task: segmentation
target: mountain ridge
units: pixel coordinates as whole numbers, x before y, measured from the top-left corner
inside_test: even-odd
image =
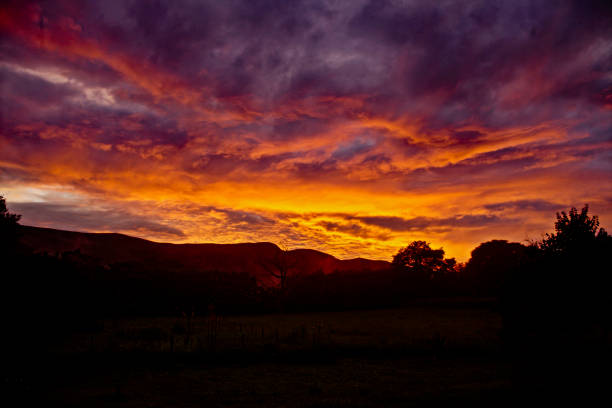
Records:
[[[277,283],[272,274],[276,260],[282,255],[291,267],[291,274],[304,275],[319,273],[328,274],[335,272],[344,273],[356,273],[390,269],[390,262],[357,258],[343,260],[321,251],[305,248],[294,249],[284,252],[275,244],[268,242],[252,242],[224,244],[214,243],[187,243],[177,244],[152,241],[119,233],[96,233],[71,231],[23,225],[20,229],[20,242],[31,251],[56,255],[68,252],[78,251],[100,265],[109,265],[123,263],[134,263],[154,269],[164,269],[182,272],[188,271],[199,273],[213,272],[246,273],[255,277],[260,284],[268,287]]]

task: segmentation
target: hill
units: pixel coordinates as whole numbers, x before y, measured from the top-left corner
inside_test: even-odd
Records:
[[[116,233],[86,233],[28,226],[20,226],[20,242],[34,252],[44,252],[55,255],[77,250],[91,262],[100,265],[108,265],[128,263],[159,270],[163,269],[176,272],[187,271],[191,273],[208,272],[247,273],[257,279],[258,283],[267,286],[275,284],[275,280],[271,275],[270,270],[282,251],[277,245],[268,242],[227,244],[182,244],[160,243]],[[319,272],[329,274],[333,272],[356,273],[370,271],[380,271],[389,269],[391,263],[360,258],[345,260],[341,260],[331,255],[311,249],[297,249],[286,252],[287,264],[292,266],[291,274],[307,275]]]

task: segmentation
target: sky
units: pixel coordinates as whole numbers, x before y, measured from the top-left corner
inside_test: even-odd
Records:
[[[612,8],[604,1],[386,1],[382,0],[240,1],[56,1],[43,2],[3,2],[0,6],[0,191],[12,212],[23,214],[22,224],[90,232],[119,232],[166,243],[271,241],[292,248],[314,248],[342,258],[362,257],[387,260],[413,240],[424,240],[465,262],[474,246],[491,239],[536,240],[554,228],[555,212],[588,204],[603,226],[612,228]]]

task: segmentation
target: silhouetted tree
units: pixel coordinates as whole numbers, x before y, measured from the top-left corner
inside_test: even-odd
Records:
[[[589,218],[588,211],[588,204],[585,205],[580,212],[574,207],[570,209],[569,213],[563,212],[556,214],[557,219],[555,223],[555,232],[551,234],[547,233],[545,238],[538,244],[539,248],[550,254],[575,254],[594,247],[598,241],[605,241],[610,238],[604,228],[599,228],[599,218],[595,215]]]
[[[454,271],[456,266],[456,262],[454,258],[444,259],[444,251],[442,248],[436,249],[432,249],[427,241],[414,241],[406,247],[401,249],[394,257],[392,263],[396,268],[405,270],[423,276],[432,277],[441,275],[448,272]]]
[[[556,213],[555,232],[546,235],[544,239],[535,245],[541,250],[537,279],[541,288],[546,290],[546,298],[549,304],[571,317],[572,324],[584,323],[590,319],[599,320],[610,311],[610,302],[609,289],[611,282],[612,263],[610,257],[612,250],[612,239],[604,229],[599,227],[599,218],[588,214],[589,208],[587,204],[579,211],[573,206],[569,212]]]
[[[599,217],[588,215],[588,204],[579,211],[573,206],[569,212],[556,213],[555,232],[546,234],[544,239],[527,247],[529,257],[510,277],[506,295],[509,307],[508,312],[515,314],[520,310],[520,317],[524,322],[531,320],[536,324],[542,324],[538,319],[551,323],[557,318],[556,324],[569,326],[586,323],[586,319],[601,316],[610,308],[608,290],[610,283],[611,262],[609,256],[612,251],[612,239],[603,228],[599,228]],[[524,311],[529,310],[528,316]]]
[[[16,243],[17,239],[18,222],[22,216],[15,214],[9,212],[4,197],[0,195],[0,251],[8,251],[12,250]]]
[[[296,268],[296,262],[292,258],[288,247],[283,243],[279,244],[279,249],[270,260],[265,261],[263,265],[274,278],[278,279],[279,283],[279,287],[282,292],[286,290],[290,276],[290,273]]]
[[[579,211],[572,207],[568,213],[557,213],[554,232],[545,235],[543,240],[526,247],[527,258],[510,274],[502,292],[500,307],[504,328],[503,332],[509,351],[513,353],[517,371],[526,376],[525,384],[532,384],[534,380],[544,378],[549,391],[574,387],[579,383],[587,389],[607,375],[608,366],[603,357],[609,350],[608,332],[612,323],[610,316],[612,308],[610,293],[612,264],[609,257],[612,252],[612,240],[605,230],[599,228],[598,216],[588,216],[587,204]],[[536,378],[528,375],[545,371]]]
[[[471,257],[465,267],[463,274],[464,279],[467,280],[471,288],[482,294],[497,294],[499,290],[512,271],[517,269],[525,257],[527,248],[523,245],[519,243],[510,243],[505,240],[493,240],[481,244],[471,252]]]

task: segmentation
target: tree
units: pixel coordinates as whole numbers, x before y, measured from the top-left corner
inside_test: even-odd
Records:
[[[555,223],[555,232],[550,234],[547,233],[542,242],[538,243],[538,247],[547,253],[552,254],[577,254],[593,248],[600,242],[609,240],[609,236],[604,228],[599,228],[599,220],[597,215],[589,217],[588,212],[588,204],[585,205],[580,212],[574,207],[570,209],[569,213],[563,212],[556,214],[557,219]]]
[[[9,212],[4,197],[0,195],[0,250],[9,250],[16,244],[18,223],[21,217],[21,215],[14,214]]]
[[[423,276],[427,276],[431,278],[454,270],[456,266],[456,262],[454,258],[444,259],[444,251],[442,248],[436,249],[432,249],[427,241],[414,241],[406,247],[401,249],[394,257],[392,263],[397,268],[407,270]]]
[[[606,358],[609,348],[608,332],[611,326],[612,305],[609,291],[612,283],[610,273],[612,242],[605,230],[599,228],[599,217],[588,215],[588,208],[587,204],[580,211],[572,207],[568,213],[557,213],[553,233],[546,234],[542,240],[525,247],[526,256],[517,268],[510,273],[501,292],[499,307],[503,323],[503,337],[506,349],[510,352],[517,367],[527,372],[533,371],[537,373],[537,380],[543,379],[558,388],[560,384],[576,391],[578,384],[596,384],[595,388],[604,388],[601,378],[607,379]],[[582,362],[599,362],[592,367]],[[550,367],[550,371],[542,371],[543,366]],[[581,396],[588,395],[590,391],[584,391]]]
[[[586,306],[593,312],[595,308],[602,308],[609,309],[612,305],[609,301],[609,293],[607,293],[611,283],[611,269],[612,238],[604,229],[599,227],[599,219],[597,215],[588,216],[589,207],[586,203],[580,212],[573,206],[568,213],[562,212],[556,214],[555,232],[547,235],[537,246],[542,252],[548,267],[550,279],[559,288],[558,293],[570,294],[585,305],[591,305],[595,302],[608,303],[607,306]]]
[[[471,257],[465,267],[464,274],[473,289],[486,292],[497,292],[508,277],[508,274],[518,268],[521,262],[526,257],[527,247],[519,243],[511,243],[505,240],[494,240],[482,243],[471,252]]]
[[[525,260],[510,275],[502,297],[503,302],[502,312],[507,326],[527,327],[531,330],[553,330],[554,327],[566,329],[576,334],[587,325],[604,327],[606,334],[611,323],[609,319],[612,304],[609,294],[609,289],[612,281],[610,253],[612,253],[612,239],[603,228],[599,228],[599,217],[588,215],[588,204],[579,211],[573,206],[569,212],[557,213],[553,233],[547,233],[542,240],[527,247]]]
[[[278,250],[271,259],[265,262],[264,266],[274,278],[278,279],[280,288],[283,293],[286,290],[290,273],[296,267],[296,263],[294,259],[292,259],[289,249],[283,242],[279,246]]]

